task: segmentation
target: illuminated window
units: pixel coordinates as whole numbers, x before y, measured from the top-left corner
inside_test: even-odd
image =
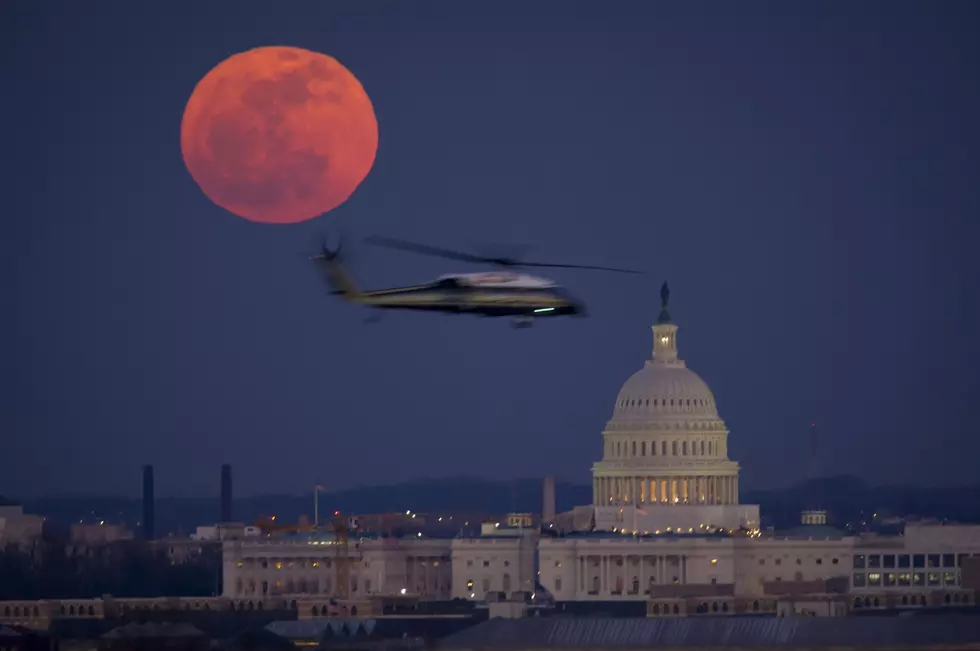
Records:
[[[880,586],[882,579],[882,575],[876,572],[868,573],[868,584],[872,586]]]
[[[474,582],[471,578],[466,583],[467,590],[471,591],[473,590]]]

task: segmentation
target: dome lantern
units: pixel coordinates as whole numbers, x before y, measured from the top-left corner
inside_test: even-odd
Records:
[[[678,358],[676,335],[678,327],[672,321],[668,309],[670,292],[666,280],[661,287],[661,310],[657,322],[652,326],[654,338],[654,342],[652,358],[654,363],[684,367],[684,362]]]

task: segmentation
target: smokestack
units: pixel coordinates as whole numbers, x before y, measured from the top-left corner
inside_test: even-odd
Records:
[[[226,523],[231,522],[233,518],[232,507],[232,501],[233,497],[232,490],[232,476],[230,464],[223,464],[221,468],[221,490],[220,521]]]
[[[146,465],[143,467],[142,510],[142,535],[144,540],[151,540],[155,539],[154,487],[153,469],[152,465]]]
[[[556,500],[555,481],[554,477],[549,476],[544,479],[543,484],[542,523],[550,523],[555,519],[556,513]]]

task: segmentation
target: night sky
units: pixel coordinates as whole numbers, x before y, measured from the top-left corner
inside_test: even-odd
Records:
[[[864,474],[871,482],[941,484],[976,481],[980,414],[977,224],[980,203],[980,7],[977,2],[363,2],[238,2],[7,2],[2,9],[3,233],[0,242],[5,360],[0,399],[0,494],[138,493],[140,464],[154,463],[160,495],[216,495],[221,462],[234,464],[237,493],[308,491],[317,482],[333,489],[453,475],[508,478],[550,475],[586,483],[619,387],[650,355],[661,281],[669,279],[681,357],[710,384],[730,431],[730,456],[743,464],[742,486],[773,487],[802,479],[808,427],[818,424],[823,472]],[[347,203],[320,219],[293,226],[248,223],[213,204],[190,178],[181,158],[179,136],[183,108],[198,79],[232,53],[264,45],[292,45],[333,55],[361,80],[377,111],[381,144],[373,170]],[[365,310],[326,296],[305,255],[315,234],[341,226],[354,239],[377,233],[459,248],[490,244],[530,246],[529,259],[641,268],[645,277],[557,270],[549,275],[590,305],[591,318],[548,321],[517,331],[506,320],[390,313],[377,325],[364,325]],[[393,287],[475,267],[358,245],[350,262],[365,287]]]

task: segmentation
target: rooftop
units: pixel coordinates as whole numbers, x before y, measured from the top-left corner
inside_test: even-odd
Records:
[[[945,645],[972,645],[980,643],[980,615],[958,615],[873,618],[775,618],[728,617],[687,619],[609,618],[570,618],[548,617],[512,620],[494,619],[447,637],[438,646],[443,649],[606,649],[614,647],[625,649],[677,648],[682,647],[715,648],[760,647],[806,648],[848,647],[910,649],[938,648]]]

